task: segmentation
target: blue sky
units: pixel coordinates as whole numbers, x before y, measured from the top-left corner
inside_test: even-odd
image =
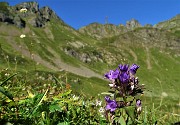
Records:
[[[97,22],[105,25],[106,17],[108,17],[108,23],[114,24],[116,25],[123,24],[125,25],[127,20],[128,21],[132,19],[132,18],[136,19],[143,25],[147,24],[151,24],[153,25],[158,23],[159,22],[167,20],[175,16],[180,13],[180,0],[33,0],[37,2],[38,2],[40,7],[44,6],[48,6],[56,12],[58,16],[71,26],[76,29],[94,22]],[[14,5],[23,2],[28,1],[30,0],[2,0],[0,1],[5,1],[9,3],[10,5]]]

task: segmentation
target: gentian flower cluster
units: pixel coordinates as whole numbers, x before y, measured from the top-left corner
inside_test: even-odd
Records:
[[[109,86],[113,91],[108,91],[111,92],[113,94],[113,98],[111,101],[110,96],[106,96],[105,98],[106,104],[105,109],[111,113],[114,114],[115,110],[116,110],[119,108],[130,106],[133,104],[135,97],[138,93],[143,93],[143,86],[141,85],[139,85],[139,81],[137,76],[136,78],[135,75],[140,66],[134,64],[130,66],[127,64],[124,65],[120,64],[117,69],[113,70],[111,70],[104,75],[106,79],[107,78],[110,81]],[[135,105],[135,109],[138,114],[140,114],[142,108],[140,99],[136,99]],[[128,99],[127,101],[127,97],[131,97],[129,96],[133,97],[133,100],[129,101]],[[121,99],[116,99],[119,98]]]
[[[107,73],[104,76],[112,82],[108,85],[112,88],[114,88],[118,90],[120,95],[123,96],[132,95],[132,96],[137,94],[138,93],[142,93],[142,91],[139,85],[138,86],[139,81],[137,76],[136,78],[135,75],[137,71],[140,66],[139,66],[135,64],[133,64],[133,65],[129,67],[129,65],[125,64],[127,65],[122,65],[120,64],[118,68],[115,70],[111,70]]]

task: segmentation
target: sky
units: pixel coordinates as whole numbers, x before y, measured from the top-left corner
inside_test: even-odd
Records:
[[[125,25],[128,20],[134,19],[138,20],[141,25],[150,24],[154,25],[158,23],[169,19],[175,16],[180,13],[180,0],[31,0],[38,2],[40,7],[47,6],[48,6],[66,23],[76,29],[78,29],[91,23],[97,22],[98,23],[104,24],[108,22],[108,23],[117,25],[121,24]],[[0,0],[0,1],[4,1],[8,2],[11,6],[24,2],[25,2],[30,0]]]

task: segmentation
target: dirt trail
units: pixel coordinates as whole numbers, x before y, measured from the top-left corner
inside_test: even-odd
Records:
[[[146,61],[147,65],[147,69],[152,69],[151,63],[150,62],[150,58],[149,49],[150,48],[146,47],[147,58]]]
[[[137,55],[136,54],[133,50],[129,49],[130,54],[133,56],[135,62],[137,62]]]
[[[83,66],[77,67],[75,67],[71,65],[69,65],[63,62],[59,56],[52,48],[48,47],[47,49],[54,55],[54,58],[52,59],[54,62],[58,67],[63,69],[64,70],[69,71],[67,72],[72,72],[72,73],[80,75],[86,77],[95,77],[102,78],[104,77],[87,68]]]
[[[4,38],[8,39],[7,40],[7,43],[11,45],[15,50],[21,53],[22,53],[22,55],[29,58],[33,58],[34,61],[38,63],[43,65],[48,68],[56,71],[60,71],[62,69],[69,72],[82,76],[90,78],[91,77],[97,77],[103,79],[103,76],[102,76],[87,68],[83,66],[79,67],[75,67],[71,65],[69,65],[65,63],[61,60],[59,56],[52,48],[48,48],[48,50],[54,55],[54,59],[53,57],[52,59],[57,66],[52,65],[52,64],[47,61],[42,59],[38,54],[33,53],[33,56],[30,52],[26,46],[22,42],[21,45],[17,44],[13,39],[13,38],[9,36]]]

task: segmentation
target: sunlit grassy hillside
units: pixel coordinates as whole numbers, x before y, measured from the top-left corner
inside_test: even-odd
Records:
[[[131,31],[121,33],[107,38],[97,39],[93,38],[76,30],[59,20],[53,18],[46,23],[45,27],[34,27],[27,22],[36,15],[32,15],[22,17],[27,23],[25,28],[18,28],[13,25],[0,22],[0,69],[7,69],[14,73],[18,73],[21,78],[26,78],[21,86],[33,88],[38,91],[46,88],[45,81],[41,82],[41,80],[37,79],[37,73],[41,73],[46,76],[51,75],[59,76],[63,75],[62,80],[69,83],[74,91],[85,96],[96,96],[98,94],[108,90],[108,82],[103,79],[105,73],[112,69],[116,69],[119,64],[128,64],[130,65],[135,63],[141,66],[137,73],[141,84],[145,84],[146,89],[144,94],[141,98],[143,99],[143,103],[149,105],[150,107],[154,105],[157,106],[163,111],[171,112],[179,114],[180,110],[179,103],[180,105],[180,80],[179,76],[180,72],[180,53],[179,49],[180,45],[179,40],[180,36],[179,27],[179,23],[174,27],[170,29],[163,29],[151,27],[152,28],[147,27],[137,28]],[[25,38],[19,38],[23,33]],[[171,23],[176,23],[172,19]],[[167,28],[167,23],[163,23]],[[18,84],[14,86],[18,88]]]

